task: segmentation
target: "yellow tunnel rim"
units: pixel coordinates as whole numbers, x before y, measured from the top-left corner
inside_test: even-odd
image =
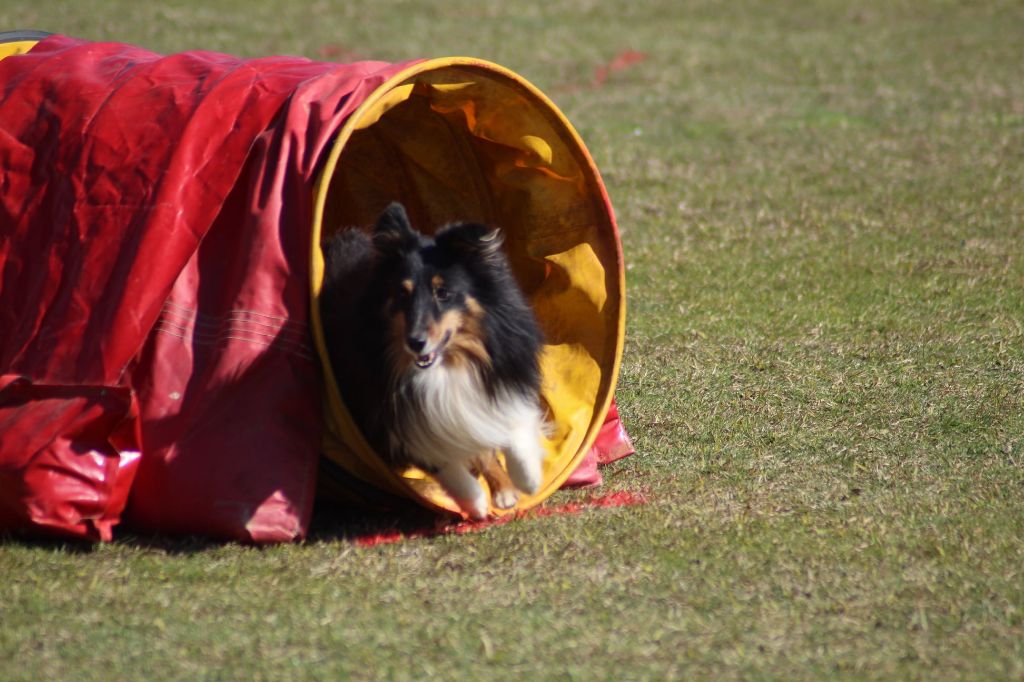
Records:
[[[30,29],[17,29],[15,30],[0,31],[0,60],[8,57],[27,53],[39,42],[53,33],[45,31]]]
[[[558,490],[575,470],[593,445],[613,399],[621,364],[626,317],[625,276],[624,260],[611,204],[596,164],[579,134],[559,108],[539,89],[517,73],[498,64],[477,58],[456,56],[422,60],[414,63],[389,78],[366,98],[340,128],[315,182],[311,248],[311,319],[315,344],[323,365],[330,417],[355,427],[341,394],[329,361],[318,302],[323,281],[324,267],[320,246],[323,230],[323,219],[332,180],[345,147],[364,119],[388,93],[416,76],[448,68],[474,69],[504,78],[522,89],[540,105],[542,111],[551,116],[558,127],[567,133],[582,161],[581,169],[589,175],[587,184],[598,191],[607,217],[607,227],[613,234],[617,286],[619,290],[619,307],[614,352],[607,392],[595,407],[595,417],[577,451],[558,474],[547,481],[541,490],[531,497],[538,504]],[[362,459],[377,473],[390,491],[414,500],[427,508],[457,512],[457,507],[440,506],[414,490],[402,476],[391,470],[363,438],[358,428],[350,428],[359,442],[352,444],[366,455]]]

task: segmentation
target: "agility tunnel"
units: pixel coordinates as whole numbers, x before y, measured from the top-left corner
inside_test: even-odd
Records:
[[[324,270],[319,243],[337,229],[363,229],[390,201],[402,200],[417,227],[471,219],[502,227],[510,263],[544,330],[543,401],[555,426],[547,447],[542,490],[520,500],[515,512],[538,504],[567,482],[596,481],[594,465],[632,452],[612,401],[622,350],[625,314],[623,257],[611,205],[595,165],[571,124],[539,90],[503,66],[468,58],[334,64],[291,57],[248,59],[201,51],[163,56],[129,45],[14,32],[0,39],[0,530],[107,540],[121,521],[141,530],[267,542],[304,537],[316,494],[361,507],[386,507],[408,500],[442,512],[459,509],[429,476],[414,468],[394,472],[372,451],[353,422],[338,388],[326,352],[317,304]]]

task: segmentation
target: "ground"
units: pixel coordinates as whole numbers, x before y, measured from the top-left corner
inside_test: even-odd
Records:
[[[1014,2],[739,2],[551,0],[543,3],[282,1],[138,3],[37,0],[0,6],[3,28],[41,28],[92,39],[131,42],[164,52],[201,48],[248,55],[295,54],[340,61],[472,54],[506,65],[542,87],[577,126],[600,166],[619,217],[628,268],[629,322],[618,399],[639,454],[606,469],[603,490],[559,493],[552,505],[617,491],[643,492],[647,504],[520,520],[481,532],[362,547],[351,536],[391,520],[318,514],[309,542],[265,548],[129,535],[93,549],[8,539],[0,544],[0,679],[237,678],[241,679],[506,678],[576,679],[801,678],[1024,678],[1024,185],[1024,6]]]

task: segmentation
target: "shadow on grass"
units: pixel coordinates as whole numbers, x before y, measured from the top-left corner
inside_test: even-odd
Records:
[[[30,536],[9,532],[0,533],[0,547],[9,546],[19,546],[24,548],[35,549],[57,553],[80,555],[90,554],[94,551],[96,544],[88,541],[63,538]]]
[[[457,520],[454,516],[440,515],[411,505],[388,511],[370,511],[317,501],[314,508],[305,543],[309,544],[339,542],[358,544],[374,544],[374,539],[404,536],[413,537],[436,534]],[[216,539],[200,535],[171,535],[152,533],[126,526],[116,528],[112,544],[174,555],[198,554],[231,546],[248,546],[260,548],[269,546],[227,539]],[[0,546],[17,546],[56,553],[83,555],[93,553],[100,543],[74,539],[25,535],[14,533],[0,533]]]
[[[398,506],[388,511],[369,511],[318,501],[315,506],[306,542],[311,543],[342,541],[359,544],[374,544],[373,539],[401,536],[412,537],[435,534],[459,520],[455,515],[437,514],[412,504]]]
[[[367,511],[318,501],[315,505],[306,537],[301,543],[310,544],[339,542],[348,543],[360,543],[371,538],[428,533],[451,522],[451,518],[438,516],[428,511],[412,507],[390,511]],[[262,544],[226,539],[214,539],[199,535],[178,536],[148,533],[126,527],[115,534],[115,544],[176,555],[197,554],[233,546],[245,546],[257,548],[272,547],[278,543]],[[83,543],[84,551],[89,551],[90,545]]]
[[[399,504],[388,510],[371,511],[317,499],[303,544],[344,543],[362,547],[369,547],[408,540],[427,539],[443,535],[472,533],[520,519],[579,513],[594,508],[630,506],[647,503],[647,492],[620,490],[597,496],[589,495],[584,498],[552,506],[544,505],[531,510],[481,521],[467,521],[453,514],[438,514],[409,503]],[[124,526],[117,529],[113,545],[156,551],[172,555],[195,554],[231,546],[267,547],[258,543],[227,539],[215,539],[199,535],[171,535],[148,533]],[[0,546],[8,543],[74,553],[90,553],[97,546],[88,542],[63,539],[44,539],[0,534]]]

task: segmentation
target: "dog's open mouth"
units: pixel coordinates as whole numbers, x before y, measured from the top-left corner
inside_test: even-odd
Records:
[[[417,367],[421,369],[426,369],[434,365],[441,355],[451,337],[451,331],[448,331],[442,340],[432,352],[416,356],[414,362]]]
[[[432,353],[416,356],[415,363],[418,368],[423,369],[428,368],[434,364],[437,358],[437,352],[432,352]]]

